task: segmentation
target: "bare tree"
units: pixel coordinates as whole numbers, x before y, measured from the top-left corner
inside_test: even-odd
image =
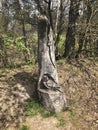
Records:
[[[57,14],[58,18],[58,21],[56,35],[57,33],[55,41],[56,52],[55,50],[56,60],[57,60],[61,57],[59,53],[59,49],[58,46],[60,39],[60,37],[65,30],[65,26],[67,26],[67,18],[69,6],[69,0],[60,0],[60,3],[58,11],[58,16]]]
[[[8,56],[6,47],[6,43],[3,35],[4,34],[8,32],[8,27],[10,19],[9,21],[10,17],[9,16],[9,2],[6,0],[2,1],[0,1],[1,6],[0,9],[0,58],[4,67],[7,67],[8,65]]]
[[[68,27],[66,35],[65,48],[64,57],[70,58],[73,57],[75,50],[75,42],[76,28],[76,22],[79,15],[78,14],[79,9],[78,11],[79,7],[79,0],[73,0],[75,1],[71,0],[70,0],[70,4],[69,15],[69,20]]]
[[[78,24],[78,28],[77,28],[78,30],[77,31],[79,35],[78,34],[79,38],[79,42],[78,40],[79,45],[78,52],[77,50],[76,57],[79,58],[79,55],[82,54],[82,55],[87,57],[90,56],[94,56],[94,52],[96,56],[97,41],[96,43],[97,39],[97,22],[96,20],[98,12],[97,8],[98,4],[97,1],[89,0],[85,0],[87,1],[82,0],[82,4],[83,8],[82,6],[83,14],[79,17]]]
[[[47,1],[45,0],[43,1],[36,1],[39,11],[40,15],[38,19],[38,55],[39,71],[39,75],[38,88],[39,98],[41,102],[44,106],[47,109],[51,111],[58,112],[62,111],[66,106],[66,101],[65,96],[62,91],[60,87],[58,82],[58,78],[56,66],[55,61],[55,50],[54,43],[55,43],[53,35],[53,29],[54,29],[52,16],[51,11],[51,6],[52,2],[51,0]]]

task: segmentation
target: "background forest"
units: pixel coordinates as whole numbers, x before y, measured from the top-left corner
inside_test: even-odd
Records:
[[[89,0],[76,0],[75,2],[71,1],[61,0],[62,1],[57,1],[53,3],[51,11],[51,19],[54,32],[54,36],[56,49],[56,59],[62,58],[64,57],[68,59],[69,58],[74,59],[81,58],[86,57],[84,58],[96,59],[98,56],[98,23],[97,16],[98,18],[98,13],[97,6],[98,8],[98,3],[97,1]],[[12,0],[14,1],[6,0],[1,0],[0,9],[0,65],[1,67],[5,66],[9,67],[10,66],[15,66],[20,65],[26,63],[36,63],[37,59],[37,38],[38,40],[37,31],[37,26],[38,22],[37,21],[39,14],[37,5],[36,1],[31,0],[33,1],[19,0],[18,1]],[[40,6],[45,6],[46,2],[43,2],[45,3],[44,4]],[[43,3],[38,3],[40,4],[44,3],[42,2]]]
[[[96,0],[0,0],[0,129],[3,130],[62,130],[98,130],[98,1]],[[41,106],[37,97],[36,91],[38,83],[38,44],[40,35],[38,34],[39,28],[39,19],[41,15],[45,15],[48,19],[50,23],[53,34],[53,38],[55,49],[55,54],[56,64],[58,72],[59,82],[60,85],[64,91],[68,104],[66,111],[56,114],[52,112],[47,111]],[[44,28],[44,24],[40,27]]]

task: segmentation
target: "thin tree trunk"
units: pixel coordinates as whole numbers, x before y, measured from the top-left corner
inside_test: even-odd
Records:
[[[59,0],[57,2],[56,14],[55,27],[55,34],[57,34],[58,27],[58,23],[59,13]]]
[[[65,49],[64,55],[65,59],[67,56],[69,58],[73,57],[73,56],[75,52],[75,39],[76,27],[76,23],[78,16],[78,12],[79,4],[77,0],[73,1],[74,0],[71,0],[69,14],[69,20],[67,32],[66,36]]]
[[[7,67],[8,66],[8,62],[7,51],[4,44],[5,44],[3,40],[0,38],[0,48],[2,52],[1,57],[3,64],[4,67]]]
[[[84,33],[81,31],[79,34],[79,47],[76,53],[76,54],[75,58],[79,58],[80,53],[81,54],[83,46],[84,37]]]
[[[87,47],[88,42],[90,46],[91,42],[90,44],[91,41],[89,36],[90,34],[90,26],[89,26],[91,21],[92,13],[92,6],[91,6],[93,1],[92,0],[91,4],[89,0],[87,6],[86,4],[87,10],[87,12],[85,13],[87,13],[85,18],[86,18],[86,22],[86,26],[84,30],[80,30],[79,35],[79,46],[76,56],[76,58],[78,58],[82,51],[83,48],[85,51],[83,54],[83,55],[87,56],[87,51],[86,53]],[[90,39],[87,38],[88,36],[89,38]],[[91,52],[90,51],[90,53],[91,53]],[[85,20],[85,19],[84,19],[84,20]]]
[[[22,28],[24,39],[24,44],[26,48],[28,48],[26,35],[25,24],[24,20],[22,20]],[[30,61],[29,60],[29,55],[27,50],[25,48],[24,53],[24,57],[26,62]]]
[[[57,17],[59,17],[58,20],[58,25],[57,34],[55,42],[55,49],[56,47],[55,52],[56,60],[58,60],[61,56],[59,54],[59,50],[58,46],[60,39],[61,34],[62,34],[63,29],[62,25],[63,27],[63,18],[64,14],[63,16],[64,9],[63,4],[63,0],[61,0],[60,3],[60,16]],[[58,9],[59,11],[59,8]],[[57,12],[57,14],[58,14],[58,13]]]

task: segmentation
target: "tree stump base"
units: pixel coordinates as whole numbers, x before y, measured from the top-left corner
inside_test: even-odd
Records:
[[[66,109],[67,105],[66,99],[64,93],[63,92],[50,90],[39,89],[38,91],[39,99],[41,103],[47,110],[57,113],[62,111]]]

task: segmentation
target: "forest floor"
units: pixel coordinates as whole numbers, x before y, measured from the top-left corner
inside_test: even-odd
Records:
[[[44,110],[41,105],[40,106],[36,99],[35,101],[38,76],[38,68],[36,64],[35,66],[29,65],[21,66],[20,68],[8,69],[0,69],[0,130],[54,130],[98,130],[98,63],[88,60],[73,61],[69,64],[64,61],[65,60],[61,60],[57,62],[57,64],[58,72],[60,85],[61,85],[66,95],[68,106],[67,110],[63,112],[58,114],[50,113]]]

